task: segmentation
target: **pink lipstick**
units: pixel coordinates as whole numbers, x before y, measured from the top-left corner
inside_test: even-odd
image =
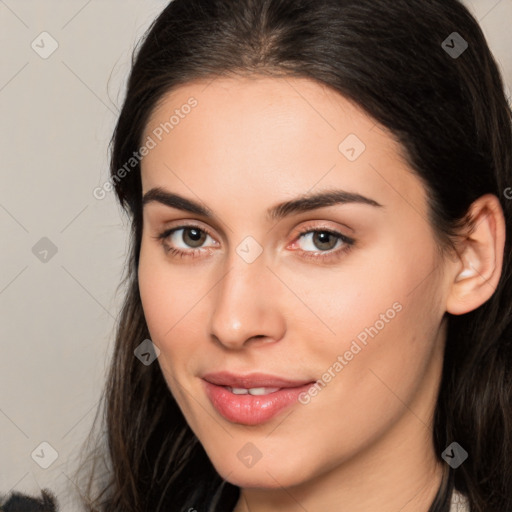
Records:
[[[296,381],[276,376],[260,373],[254,373],[246,375],[237,375],[226,372],[207,373],[202,377],[206,394],[217,411],[227,420],[236,423],[247,425],[257,425],[268,421],[285,409],[298,401],[299,395],[307,390],[315,381],[308,380]]]

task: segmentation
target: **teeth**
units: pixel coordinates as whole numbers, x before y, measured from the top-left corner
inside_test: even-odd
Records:
[[[277,391],[281,388],[263,388],[265,387],[257,388],[252,388],[248,389],[244,388],[234,388],[229,387],[226,388],[234,394],[238,395],[242,395],[249,394],[257,396],[266,395]]]
[[[279,390],[281,388],[251,388],[248,390],[249,394],[258,396],[259,395],[264,395],[268,394],[273,393]]]
[[[228,387],[229,390],[234,394],[239,395],[248,394],[249,392],[247,389],[243,388],[232,388]]]

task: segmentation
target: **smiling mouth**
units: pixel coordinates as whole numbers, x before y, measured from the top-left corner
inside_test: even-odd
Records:
[[[236,388],[227,386],[223,386],[232,393],[236,395],[245,395],[249,394],[253,396],[262,396],[277,392],[278,391],[283,388],[274,387],[264,388],[266,387],[252,388],[247,389],[245,388]]]
[[[314,382],[310,382],[293,387],[252,387],[248,388],[227,386],[214,384],[206,380],[202,379],[204,390],[214,409],[225,419],[231,423],[254,426],[268,422],[285,410],[297,404],[302,393],[306,393]]]

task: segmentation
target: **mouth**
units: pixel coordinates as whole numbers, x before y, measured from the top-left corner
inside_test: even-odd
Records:
[[[224,371],[219,372],[203,374],[202,379],[216,385],[230,387],[234,389],[276,388],[292,388],[299,387],[312,382],[310,379],[296,380],[274,375],[262,373],[253,373],[245,375],[240,375]]]
[[[226,372],[220,372],[213,374],[207,374],[202,377],[205,392],[213,406],[222,417],[233,423],[248,425],[258,425],[269,421],[283,411],[297,402],[300,394],[306,392],[315,381],[308,380],[296,381],[280,377],[264,374],[236,375]]]
[[[253,396],[264,396],[278,391],[283,388],[274,387],[274,388],[270,387],[268,388],[262,387],[248,388],[250,389],[242,388],[236,388],[227,386],[223,386],[232,393],[236,395],[244,395],[249,394]]]

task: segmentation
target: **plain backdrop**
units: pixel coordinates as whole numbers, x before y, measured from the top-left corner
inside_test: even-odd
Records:
[[[1,241],[0,264],[0,495],[14,490],[36,494],[44,486],[56,491],[62,510],[72,510],[72,479],[79,448],[91,426],[101,394],[113,339],[114,328],[122,297],[122,289],[118,289],[126,259],[128,225],[110,192],[102,201],[93,197],[93,190],[108,179],[108,144],[121,103],[134,44],[167,3],[163,0],[0,0],[0,110],[1,114],[0,161],[0,221]],[[482,26],[492,50],[501,67],[510,97],[512,82],[512,0],[471,0],[466,2]]]

